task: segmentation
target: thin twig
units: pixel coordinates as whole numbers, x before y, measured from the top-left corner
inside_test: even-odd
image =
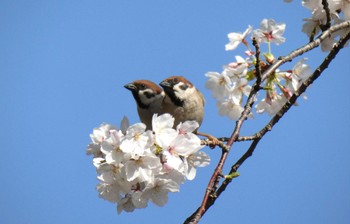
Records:
[[[255,67],[255,71],[256,71],[255,75],[257,79],[257,82],[260,83],[261,83],[261,74],[260,57],[260,47],[258,43],[254,37],[252,42],[256,52],[255,53],[255,58],[256,56],[255,61],[256,59]]]
[[[218,139],[219,141],[216,145],[215,142],[209,139],[202,139],[201,141],[201,145],[211,146],[215,144],[215,145],[220,147],[222,149],[226,151],[230,150],[229,149],[229,148],[224,142],[226,141],[222,141],[222,139],[220,138]]]
[[[320,29],[323,31],[328,30],[331,25],[331,15],[329,5],[327,0],[322,0],[323,9],[325,10],[326,16],[326,24],[322,24],[320,25]]]
[[[254,134],[253,136],[239,136],[236,140],[236,142],[249,141],[251,141],[257,138]],[[224,142],[228,142],[230,138],[228,137],[219,137],[218,140]]]

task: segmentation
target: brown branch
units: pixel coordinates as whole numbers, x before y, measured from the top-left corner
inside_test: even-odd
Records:
[[[251,141],[257,138],[254,134],[253,136],[239,136],[236,140],[236,142],[247,141]],[[218,140],[224,142],[228,142],[230,138],[228,137],[219,137]]]
[[[223,142],[227,142],[226,141],[222,141],[223,138],[218,138],[219,142],[217,143],[210,139],[202,139],[201,141],[201,145],[205,145],[210,147],[214,145],[218,146],[223,150],[228,151],[229,149],[229,147]]]
[[[330,28],[331,24],[331,17],[329,5],[327,0],[322,0],[323,9],[325,10],[326,16],[326,24],[321,24],[320,27],[321,30],[324,31]]]
[[[256,71],[255,75],[257,79],[257,82],[260,83],[261,83],[262,79],[261,81],[261,74],[260,57],[260,47],[258,43],[254,37],[252,42],[256,52],[255,53],[256,60],[255,67],[255,71]]]
[[[255,97],[260,89],[260,83],[257,79],[253,87],[243,111],[240,117],[236,122],[235,128],[230,138],[227,142],[226,149],[223,149],[221,157],[210,180],[201,205],[191,216],[186,219],[184,223],[189,223],[193,224],[198,223],[201,218],[209,208],[213,205],[216,200],[229,184],[232,180],[232,178],[226,178],[218,189],[219,178],[222,176],[222,169],[228,155],[229,151],[233,144],[239,137],[240,130],[244,122],[248,117],[251,111],[251,109],[254,103]],[[256,147],[261,139],[282,117],[291,107],[295,103],[297,98],[303,93],[310,84],[319,77],[322,72],[327,68],[329,64],[334,58],[350,37],[350,32],[344,37],[339,40],[338,44],[334,46],[332,50],[321,65],[315,71],[308,80],[305,81],[284,106],[259,133],[256,134],[257,138],[254,139],[251,145],[244,155],[232,166],[229,176],[234,174],[245,161],[248,158],[252,155]],[[271,66],[267,71],[265,71],[262,77],[259,81],[263,81],[267,77],[282,64],[318,46],[321,42],[324,39],[333,32],[345,28],[350,27],[350,21],[348,21],[343,23],[333,26],[328,30],[326,31],[314,41],[294,51],[290,54],[283,58],[281,58],[273,64]]]
[[[229,175],[236,173],[240,166],[252,155],[258,144],[265,134],[269,131],[271,131],[274,126],[283,116],[295,103],[299,96],[304,93],[308,86],[310,86],[322,73],[326,69],[346,43],[350,38],[350,32],[345,35],[345,36],[341,38],[338,42],[333,48],[321,64],[313,73],[299,88],[291,97],[289,100],[281,109],[270,121],[262,130],[255,134],[256,138],[245,153],[231,168]],[[216,200],[220,195],[226,188],[230,183],[233,179],[225,179],[221,185],[216,192]]]
[[[219,181],[222,176],[222,169],[229,153],[229,149],[233,146],[234,142],[238,139],[241,128],[244,122],[249,116],[257,94],[260,89],[261,80],[260,67],[260,63],[255,67],[259,69],[256,75],[259,76],[253,86],[251,91],[249,95],[243,111],[240,117],[237,121],[233,132],[230,138],[227,142],[226,149],[222,151],[221,157],[211,177],[209,182],[203,199],[200,207],[189,217],[188,217],[184,223],[189,223],[194,224],[198,223],[201,218],[208,208],[213,204],[216,199],[216,197],[214,193],[217,189]],[[258,42],[253,38],[253,44],[256,48],[256,57],[259,62],[259,56],[260,52]]]
[[[239,136],[240,130],[244,122],[248,117],[250,113],[255,98],[259,88],[253,88],[248,98],[247,103],[242,113],[240,118],[236,121],[236,125],[234,130],[229,140],[228,141],[226,150],[222,150],[221,157],[211,177],[209,182],[203,199],[201,205],[191,216],[186,219],[184,223],[189,223],[194,224],[198,223],[202,216],[213,203],[216,199],[215,193],[219,179],[222,175],[222,169],[224,164],[226,160],[230,149]],[[260,85],[261,84],[256,82],[254,86]]]

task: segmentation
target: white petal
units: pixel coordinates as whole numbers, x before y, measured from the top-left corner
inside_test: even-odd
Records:
[[[225,49],[226,51],[233,50],[237,48],[240,42],[241,41],[233,41],[225,45]]]
[[[204,152],[200,151],[196,153],[191,155],[188,159],[190,160],[192,165],[195,167],[203,167],[209,165],[211,160],[209,156]]]
[[[155,138],[156,144],[163,148],[166,147],[168,147],[173,140],[175,139],[178,134],[178,133],[175,129],[169,128],[165,129],[164,129],[157,133],[156,132]]]
[[[125,136],[133,136],[143,133],[146,129],[146,125],[142,123],[137,123],[131,126],[127,129],[127,135]]]
[[[123,134],[126,134],[126,131],[130,125],[130,123],[127,117],[125,116],[124,116],[121,122],[120,127],[121,130]]]
[[[129,161],[125,163],[125,171],[126,177],[128,181],[131,181],[135,179],[139,176],[139,166],[137,166],[133,161]]]
[[[183,123],[178,124],[177,129],[178,132],[183,133],[188,133],[192,132],[198,128],[199,126],[198,122],[193,120],[194,121],[186,121]]]
[[[172,128],[174,124],[174,120],[175,120],[170,114],[166,113],[159,116],[156,114],[153,115],[152,121],[152,125],[153,131],[157,133],[159,131],[166,128]]]
[[[186,178],[189,180],[193,180],[195,178],[196,174],[196,168],[192,166],[189,166],[186,174]]]

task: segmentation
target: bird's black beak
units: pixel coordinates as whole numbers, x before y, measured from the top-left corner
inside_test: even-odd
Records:
[[[166,81],[162,81],[159,85],[164,88],[173,88],[173,86],[170,82]]]
[[[131,91],[136,91],[137,89],[136,85],[132,84],[134,83],[129,83],[123,86],[125,87],[125,88]]]

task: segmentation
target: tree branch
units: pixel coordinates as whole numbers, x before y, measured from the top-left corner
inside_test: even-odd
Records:
[[[216,191],[219,181],[222,176],[222,169],[227,158],[230,149],[234,143],[238,139],[241,128],[244,122],[249,116],[257,94],[260,89],[261,80],[262,82],[260,71],[260,63],[256,65],[257,71],[256,76],[258,77],[255,82],[249,95],[243,111],[240,117],[237,121],[233,132],[230,138],[227,142],[226,150],[222,150],[221,158],[220,159],[209,182],[203,199],[200,207],[190,217],[186,219],[185,223],[189,223],[193,224],[197,223],[210,206],[213,204],[216,199],[214,192]],[[260,53],[259,46],[256,40],[253,38],[253,44],[256,48],[256,57],[258,62],[260,61],[259,58]]]
[[[342,29],[350,27],[350,21],[347,21],[331,27],[312,42],[292,52],[288,55],[282,58],[280,58],[274,63],[262,74],[261,78],[257,79],[253,86],[243,111],[240,117],[236,122],[236,125],[232,134],[222,151],[221,157],[208,184],[201,206],[189,217],[185,221],[184,223],[191,223],[193,224],[198,223],[201,218],[209,208],[213,205],[216,200],[229,184],[232,180],[232,178],[226,178],[218,189],[219,180],[222,175],[222,169],[228,155],[230,149],[235,141],[238,141],[240,130],[244,122],[249,116],[257,94],[260,89],[260,84],[281,65],[288,61],[290,61],[296,57],[320,45],[320,43],[332,33]],[[314,72],[300,87],[291,97],[283,107],[270,121],[262,130],[249,139],[254,140],[246,152],[231,168],[231,170],[228,176],[232,176],[238,169],[253,153],[259,142],[266,133],[271,130],[273,126],[277,123],[296,101],[298,97],[302,94],[311,83],[316,80],[327,67],[347,41],[350,37],[350,31],[345,37],[341,38],[337,44],[336,44],[320,66]],[[259,64],[256,69],[259,71]]]
[[[253,45],[255,48],[255,55],[256,59],[255,68],[255,75],[257,79],[257,82],[260,83],[262,82],[261,78],[261,74],[260,57],[260,47],[258,43],[254,37],[253,40]]]
[[[328,30],[326,29],[330,28],[331,24],[331,17],[328,1],[326,0],[322,0],[323,9],[325,10],[326,16],[326,24],[322,24],[320,25],[320,29],[323,31]]]
[[[314,72],[299,88],[291,97],[289,100],[281,109],[270,121],[262,130],[255,134],[256,138],[252,143],[248,149],[244,154],[231,168],[229,175],[236,173],[240,166],[252,155],[258,144],[265,134],[269,131],[271,131],[274,126],[283,116],[295,103],[299,96],[304,93],[308,86],[310,86],[322,73],[329,65],[350,38],[350,31],[345,36],[341,38],[338,42],[333,48],[321,64]],[[233,179],[225,179],[225,180],[218,189],[216,193],[216,200],[220,195],[226,188],[230,183]]]

